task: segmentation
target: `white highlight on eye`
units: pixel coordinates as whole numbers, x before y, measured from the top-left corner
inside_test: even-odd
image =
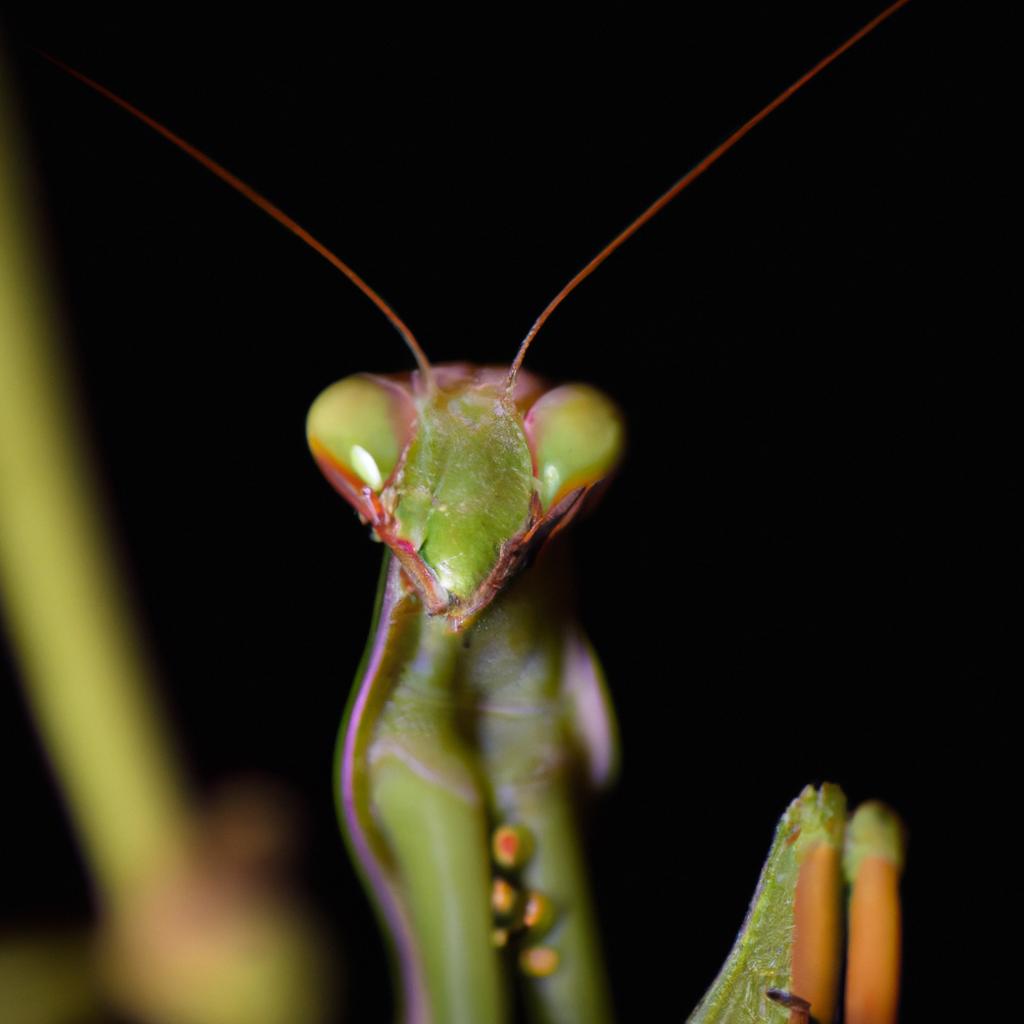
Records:
[[[371,454],[360,445],[352,445],[350,452],[350,463],[356,474],[369,486],[375,491],[379,491],[383,484],[383,479],[377,463]]]
[[[560,474],[558,468],[553,464],[548,464],[542,471],[543,482],[548,495],[552,496],[557,492],[560,481]]]

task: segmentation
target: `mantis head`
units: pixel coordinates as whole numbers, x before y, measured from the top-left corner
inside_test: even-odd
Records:
[[[452,364],[434,367],[426,384],[421,373],[391,377],[357,374],[334,383],[316,398],[307,416],[307,437],[312,453],[327,478],[400,561],[431,615],[445,615],[455,631],[470,623],[548,538],[572,521],[589,493],[612,473],[625,447],[622,414],[608,397],[588,385],[570,384],[548,390],[532,373],[520,373],[510,388],[506,369]]]

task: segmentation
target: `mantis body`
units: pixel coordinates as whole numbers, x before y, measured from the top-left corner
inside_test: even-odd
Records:
[[[581,749],[586,752],[587,748],[586,744],[583,744]],[[384,595],[385,593],[385,598],[387,595],[387,588],[385,588]],[[728,926],[727,924],[727,929],[732,927],[730,923]]]

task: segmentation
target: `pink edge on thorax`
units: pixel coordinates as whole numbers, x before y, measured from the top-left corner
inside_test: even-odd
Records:
[[[583,747],[586,759],[588,780],[595,790],[603,789],[613,781],[618,771],[619,749],[617,729],[614,714],[601,667],[589,642],[577,628],[573,626],[568,632],[564,654],[564,672],[567,692],[571,702],[573,727]]]

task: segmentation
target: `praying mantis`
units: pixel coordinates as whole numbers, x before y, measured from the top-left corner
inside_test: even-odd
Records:
[[[602,589],[609,589],[613,592],[620,593],[627,593],[641,585],[636,581],[635,576],[637,571],[636,566],[639,563],[645,561],[645,557],[641,554],[630,553],[629,558],[621,560],[631,564],[624,567],[616,567],[614,570],[619,575],[611,576],[606,575],[612,570],[608,568],[606,563],[602,565],[600,576],[604,579]],[[640,489],[645,483],[648,489],[652,482],[657,479],[653,472],[647,472],[642,468],[635,468],[631,471],[627,469],[627,473],[632,472],[634,484],[631,493],[633,496],[629,503],[632,507],[631,512],[635,517],[636,511],[635,503],[639,499],[635,496],[642,491]],[[663,633],[667,623],[671,621],[669,618],[660,616],[665,616],[665,611],[651,608],[645,608],[644,611],[649,617],[645,629],[650,631],[653,636],[657,636]],[[634,519],[630,526],[624,528],[622,532],[630,537],[630,543],[635,544],[643,550],[647,550],[643,545],[643,539],[635,537],[637,533],[645,529],[645,527],[639,525]],[[238,477],[252,481],[256,476],[258,469],[257,464],[243,461],[236,464],[240,467],[245,467],[244,472],[241,468],[237,469]],[[323,607],[324,611],[320,613],[325,616],[321,623],[322,627],[328,619],[333,620],[335,616],[340,613],[332,610],[329,616],[326,614],[326,610],[329,605],[328,599],[324,599],[315,603]],[[627,674],[634,675],[644,675],[649,674],[650,670],[646,666],[653,665],[655,658],[648,662],[646,662],[636,659],[634,664],[641,664],[645,666],[644,671],[640,671],[635,667]],[[580,346],[588,356],[593,358],[595,364],[599,364],[602,355],[599,351],[595,351],[595,346]],[[446,280],[447,275],[439,271],[438,267],[430,268],[431,278],[436,287],[438,282]],[[660,695],[658,699],[666,702],[666,706],[670,708],[674,707],[678,709],[682,704],[678,697],[673,698]],[[488,350],[486,355],[480,355],[481,361],[492,358],[496,360],[498,356],[491,356],[489,347],[492,342],[488,339],[482,339],[480,342],[481,347],[487,346]],[[720,591],[717,593],[712,592],[711,604],[714,605],[716,602],[720,604],[724,603],[724,594]],[[725,930],[730,932],[735,926],[735,920],[739,915],[733,914],[732,919],[724,923]],[[705,466],[704,471],[705,480],[711,481],[721,480],[714,474],[709,472]],[[234,457],[242,458],[246,458],[245,454],[232,447],[228,454]],[[264,357],[276,364],[280,357],[278,353],[267,353]],[[591,589],[592,582],[595,578],[594,570],[591,570],[591,574],[587,578],[588,582],[584,586],[585,591]],[[619,505],[619,515],[624,517],[620,520],[620,524],[625,524],[626,520],[625,514],[626,506],[622,504]],[[559,358],[564,358],[564,351],[562,356],[555,354],[551,355],[552,362],[557,368]],[[595,536],[593,531],[597,529],[597,525],[591,526],[588,524],[584,524],[590,532],[591,537]],[[642,431],[639,436],[649,442],[653,434],[650,433],[644,434]],[[678,357],[676,354],[661,352],[660,355],[667,356],[670,360]],[[166,444],[170,439],[167,435],[161,443],[158,433],[156,442],[158,445],[162,443]],[[471,326],[473,326],[471,318],[470,324],[462,328],[464,334],[468,334]],[[554,348],[557,343],[549,337],[545,343]],[[609,502],[623,499],[616,499],[614,489],[609,495]],[[710,574],[705,573],[703,577],[705,583],[709,583],[711,579]],[[701,621],[701,609],[697,609],[696,612],[698,621]],[[614,369],[617,364],[613,359],[610,364],[614,376]],[[455,343],[446,340],[442,345],[442,358],[444,355],[443,345]],[[665,399],[666,404],[671,408],[673,401],[672,399]],[[720,955],[721,949],[714,954],[714,959],[720,959]],[[322,374],[318,383],[322,383],[328,377]],[[740,731],[741,735],[747,737],[751,734],[744,732],[741,726]],[[628,711],[625,716],[627,725],[631,716]],[[599,627],[597,632],[600,634],[605,632],[604,627]],[[225,418],[223,422],[227,426],[231,416]],[[323,629],[313,629],[314,634],[321,633]],[[628,322],[627,320],[623,320],[622,325],[623,331]],[[774,814],[775,805],[779,802],[776,798],[772,805]],[[336,367],[329,376],[337,376]],[[659,735],[656,727],[651,727],[655,735]],[[330,358],[326,357],[320,357],[325,362],[330,362]],[[622,609],[620,605],[617,611],[618,616],[622,614]],[[583,332],[593,337],[593,330]],[[539,360],[542,348],[538,348],[537,355]],[[661,410],[664,422],[664,415],[670,410]],[[651,604],[656,604],[657,600],[652,598],[649,602]],[[610,674],[615,679],[615,670],[611,669]],[[335,589],[332,586],[326,589],[329,593]],[[710,616],[705,611],[705,623]],[[559,375],[557,370],[551,374],[554,377]],[[381,276],[379,273],[373,276],[375,280]],[[582,353],[578,350],[575,353],[577,358]],[[606,273],[612,273],[611,268],[606,268]],[[642,449],[643,445],[636,445],[636,439],[633,444]],[[606,236],[609,232],[606,230],[601,233]],[[629,821],[630,817],[627,811],[626,820]],[[661,314],[663,318],[668,315],[664,312]],[[649,332],[653,329],[649,327],[645,329]],[[340,661],[342,656],[339,653],[338,660]],[[302,219],[309,221],[308,216]],[[577,300],[581,300],[581,296],[577,296]],[[476,351],[472,355],[477,358]],[[338,606],[335,604],[332,608],[333,610]],[[664,231],[665,229],[658,228],[659,231]],[[723,916],[729,916],[723,911]],[[578,376],[578,372],[571,375]],[[685,586],[685,584],[680,583],[679,586]],[[782,757],[788,757],[791,756],[787,754]],[[723,543],[720,537],[719,544]],[[346,255],[348,255],[348,250],[346,247]],[[187,426],[182,429],[189,430]],[[264,190],[269,190],[265,185]],[[289,342],[287,347],[292,347]],[[646,463],[650,468],[651,463]],[[569,376],[569,374],[561,374],[565,376]],[[710,663],[710,657],[708,657],[708,663]],[[221,525],[227,526],[226,522]],[[392,289],[388,288],[390,294]],[[317,367],[318,373],[321,369]],[[646,482],[643,478],[647,476]],[[625,259],[627,254],[623,254]],[[418,265],[422,270],[422,265]],[[606,358],[606,368],[608,366]],[[666,273],[663,269],[662,274]],[[705,312],[704,316],[709,315]],[[750,111],[744,111],[745,114]],[[152,443],[152,437],[149,442]],[[334,632],[332,629],[332,638]],[[588,210],[587,216],[590,215]],[[641,463],[641,467],[645,464]],[[690,609],[692,615],[693,610]],[[505,360],[507,363],[507,356]]]

